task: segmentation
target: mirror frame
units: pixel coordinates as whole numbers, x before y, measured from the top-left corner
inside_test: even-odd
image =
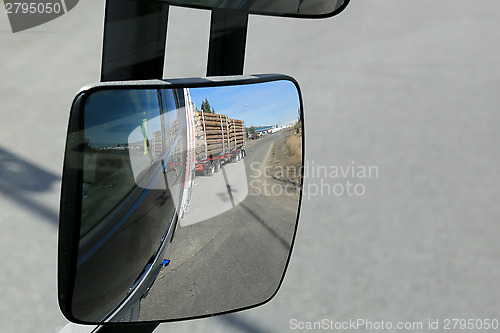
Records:
[[[106,324],[109,316],[103,321],[85,322],[74,317],[71,310],[80,238],[81,206],[82,199],[81,192],[83,180],[83,157],[81,153],[83,146],[78,146],[83,140],[83,108],[88,97],[93,92],[105,90],[128,89],[154,89],[199,88],[233,86],[284,80],[292,82],[297,90],[300,106],[300,115],[302,122],[302,166],[305,161],[305,131],[303,101],[302,94],[297,81],[289,76],[278,74],[267,74],[263,75],[237,76],[160,80],[130,81],[122,81],[98,83],[84,87],[78,92],[72,104],[68,126],[61,189],[58,243],[58,296],[59,306],[64,316],[70,321],[81,324]],[[283,282],[285,274],[289,264],[296,236],[300,214],[303,193],[304,171],[302,167],[301,178],[300,190],[294,231],[289,252],[282,275],[275,292],[267,299],[258,303],[222,312],[196,316],[153,321],[125,322],[109,322],[114,325],[131,325],[180,321],[203,318],[232,313],[257,307],[269,302],[279,290]],[[113,312],[128,305],[125,297]],[[176,217],[178,222],[177,212]]]
[[[257,11],[250,11],[234,9],[197,5],[187,5],[170,2],[169,0],[156,0],[157,2],[161,2],[167,4],[171,6],[176,6],[180,7],[189,8],[209,10],[244,13],[246,14],[267,16],[278,17],[284,17],[304,19],[320,19],[332,17],[337,15],[344,11],[344,9],[349,5],[350,0],[343,0],[342,5],[332,12],[328,13],[315,15],[311,14],[303,14],[305,15],[297,14],[279,14],[269,13]]]

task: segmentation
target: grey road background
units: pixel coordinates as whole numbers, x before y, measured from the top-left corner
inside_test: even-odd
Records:
[[[347,320],[361,318],[377,321],[424,321],[449,318],[500,318],[500,197],[499,193],[500,137],[500,64],[499,1],[431,0],[354,1],[339,17],[315,21],[251,16],[250,20],[245,73],[284,73],[295,77],[302,87],[306,120],[306,158],[314,166],[377,166],[378,177],[351,179],[367,189],[363,196],[312,195],[304,200],[297,240],[288,272],[278,295],[264,307],[222,317],[161,325],[156,332],[284,332],[291,330],[289,321]],[[0,259],[0,332],[57,332],[67,323],[57,308],[56,287],[57,215],[65,133],[71,100],[80,87],[98,80],[100,68],[103,0],[82,1],[68,14],[37,28],[12,35],[5,12],[0,9],[0,246],[2,255]],[[205,70],[209,14],[200,10],[177,9],[171,10],[166,77],[203,76]],[[345,183],[347,178],[310,177],[304,182],[313,194],[315,185]]]

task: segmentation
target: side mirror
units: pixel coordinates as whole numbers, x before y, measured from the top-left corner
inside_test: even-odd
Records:
[[[77,94],[71,109],[62,182],[59,239],[59,304],[64,315],[71,321],[84,324],[165,321],[197,318],[235,311],[264,304],[275,295],[283,279],[293,245],[301,202],[304,152],[302,101],[298,84],[290,77],[279,75],[116,83],[103,83],[85,88]]]

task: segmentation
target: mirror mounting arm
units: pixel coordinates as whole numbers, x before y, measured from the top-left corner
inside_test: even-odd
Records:
[[[163,78],[163,69],[167,31],[168,11],[169,5],[161,2],[139,2],[131,0],[106,0],[101,71],[101,82],[109,81],[159,79]],[[248,14],[240,12],[214,9],[211,16],[210,41],[206,76],[243,75],[247,31],[248,25]]]
[[[167,30],[168,11],[169,5],[164,3],[151,1],[117,0],[106,0],[101,71],[101,82],[109,81],[132,80],[161,79],[163,75],[164,60]]]
[[[248,13],[218,9],[213,9],[211,17],[210,37],[207,70],[207,76],[242,75],[244,66],[245,51],[248,23]]]

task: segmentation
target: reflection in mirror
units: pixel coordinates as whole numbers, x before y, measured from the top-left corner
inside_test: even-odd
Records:
[[[287,264],[296,227],[301,192],[303,160],[302,115],[300,97],[296,84],[289,79],[228,86],[181,88],[160,87],[136,89],[117,87],[88,92],[81,108],[83,115],[79,133],[82,143],[77,153],[82,154],[81,207],[78,253],[70,306],[72,317],[81,322],[165,321],[197,317],[231,311],[265,302],[277,292]]]
[[[276,0],[272,1],[266,0],[236,0],[238,1],[229,0],[160,0],[170,4],[191,7],[214,9],[236,10],[249,13],[256,14],[283,16],[293,16],[297,17],[304,16],[319,16],[332,15],[344,5],[344,8],[348,0]]]

